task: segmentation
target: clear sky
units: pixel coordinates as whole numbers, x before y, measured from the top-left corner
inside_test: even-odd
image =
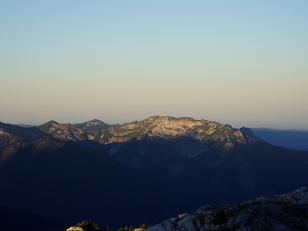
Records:
[[[204,1],[190,0],[138,0],[82,0],[0,0],[0,121],[11,123],[39,123],[52,119],[62,122],[75,122],[97,118],[109,122],[120,122],[140,119],[153,114],[180,116],[189,116],[219,121],[237,126],[308,129],[308,0],[220,0]]]

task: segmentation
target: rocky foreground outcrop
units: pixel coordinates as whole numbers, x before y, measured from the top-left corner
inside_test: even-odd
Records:
[[[254,230],[308,230],[308,187],[304,187],[290,193],[268,198],[263,197],[250,201],[238,204],[218,206],[207,206],[199,209],[191,215],[186,214],[182,214],[174,218],[169,219],[147,229],[147,231],[170,231],[179,230],[183,231],[212,230],[246,230],[244,231]]]
[[[84,231],[84,229],[80,227],[75,226],[71,226],[73,227],[69,227],[69,228],[65,230],[68,231]]]

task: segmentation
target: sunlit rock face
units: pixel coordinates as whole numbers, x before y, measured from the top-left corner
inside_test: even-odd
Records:
[[[121,142],[126,142],[130,140],[138,140],[147,137],[175,138],[182,137],[190,137],[205,142],[220,142],[226,149],[230,149],[237,144],[243,144],[256,141],[256,139],[253,135],[248,133],[244,130],[240,129],[235,129],[228,125],[224,125],[220,123],[206,120],[197,120],[185,117],[178,118],[167,116],[153,116],[143,120],[124,124],[109,128],[106,134],[109,134],[109,138],[105,141],[106,143]]]
[[[195,139],[204,143],[212,143],[214,142],[225,150],[229,150],[240,144],[254,143],[257,139],[248,129],[235,129],[228,125],[224,125],[220,123],[206,120],[198,120],[186,117],[177,118],[169,116],[153,116],[143,120],[121,124],[122,125],[109,125],[101,121],[95,119],[84,123],[76,124],[61,124],[54,121],[50,121],[38,127],[42,131],[61,141],[93,141],[102,144],[122,143],[134,140],[141,140],[145,138],[153,138],[172,139],[184,137]]]
[[[97,119],[94,119],[87,122],[81,123],[72,124],[75,128],[79,128],[83,130],[94,132],[99,130],[101,129],[105,129],[110,127],[111,125],[105,123]]]
[[[68,231],[84,231],[84,229],[80,227],[75,226],[71,226],[73,227],[69,227],[69,228],[65,230]]]
[[[53,136],[54,138],[65,141],[73,141],[82,140],[86,139],[84,131],[82,129],[76,128],[70,124],[69,123],[65,124],[61,124],[55,121],[50,121],[38,127],[45,132]]]
[[[183,231],[216,230],[308,230],[308,188],[302,188],[290,193],[269,198],[258,198],[258,199],[238,204],[218,206],[207,206],[199,209],[191,215],[186,214],[182,214],[147,229],[149,231],[174,231],[179,230]]]

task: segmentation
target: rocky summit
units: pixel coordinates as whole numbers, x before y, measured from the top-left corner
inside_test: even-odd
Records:
[[[140,121],[131,122],[112,126],[96,119],[84,123],[76,124],[61,124],[54,121],[48,122],[38,127],[43,131],[60,140],[65,141],[91,140],[102,144],[119,143],[147,138],[169,138],[190,137],[203,142],[216,142],[222,144],[227,150],[233,147],[237,144],[243,144],[253,142],[257,139],[249,130],[244,128],[240,129],[235,129],[228,125],[224,125],[220,123],[206,120],[198,120],[186,117],[177,118],[169,116],[152,116]]]
[[[107,143],[118,142],[125,142],[134,139],[141,139],[145,137],[160,137],[169,138],[184,137],[186,136],[194,138],[204,142],[211,141],[224,143],[225,148],[232,147],[236,144],[253,142],[256,138],[251,135],[246,129],[235,129],[228,125],[224,125],[220,123],[206,120],[198,120],[186,117],[177,118],[169,116],[153,116],[143,120],[124,124],[110,128],[107,133],[109,137],[106,141]]]
[[[39,139],[49,137],[61,142],[76,141],[92,141],[101,144],[123,143],[129,141],[140,140],[148,138],[151,139],[155,138],[164,139],[191,138],[199,141],[203,143],[214,143],[226,150],[231,149],[237,145],[242,144],[247,144],[256,142],[258,138],[254,136],[250,130],[245,128],[237,129],[231,127],[231,126],[212,121],[195,119],[186,117],[177,118],[169,116],[152,116],[143,120],[116,125],[110,125],[96,119],[83,123],[74,124],[66,123],[59,123],[52,120],[36,127],[26,128],[14,125],[0,123],[0,147],[16,143],[16,141],[29,143],[29,141],[34,142]]]
[[[206,146],[214,146],[223,151],[231,150],[238,145],[255,143],[259,139],[254,136],[250,130],[245,128],[237,129],[231,127],[231,126],[212,121],[195,119],[186,117],[177,118],[169,116],[152,116],[143,120],[114,125],[110,125],[96,119],[87,122],[74,124],[66,123],[59,123],[52,120],[39,126],[26,128],[19,126],[0,123],[0,159],[4,160],[21,149],[30,146],[35,149],[42,150],[51,147],[54,149],[60,147],[68,142],[92,142],[104,145],[111,145],[108,153],[113,153],[118,150],[117,144],[122,144],[135,141],[159,139],[164,141],[180,139],[191,139],[203,145],[199,147],[185,149],[186,156],[195,156],[204,151]]]
[[[83,130],[81,129],[76,128],[70,124],[69,123],[63,124],[61,124],[55,121],[50,121],[46,123],[39,126],[38,128],[44,132],[48,133],[49,134],[55,138],[61,140],[65,141],[76,140],[81,140],[85,139]]]
[[[293,192],[268,198],[261,197],[253,200],[238,204],[218,206],[210,206],[202,207],[192,214],[182,214],[151,227],[146,230],[149,231],[174,231],[178,230],[185,231],[197,231],[202,230],[206,231],[233,230],[243,230],[247,231],[254,230],[282,230],[286,231],[290,230],[308,230],[308,188],[304,187]]]

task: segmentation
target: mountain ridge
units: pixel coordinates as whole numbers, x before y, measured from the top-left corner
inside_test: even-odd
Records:
[[[193,211],[202,204],[236,202],[254,198],[262,195],[266,196],[290,191],[308,184],[308,153],[277,147],[255,137],[249,128],[236,129],[217,122],[185,118],[154,116],[143,120],[126,123],[105,128],[85,130],[75,127],[71,124],[48,123],[43,126],[29,129],[0,124],[0,131],[9,133],[13,136],[0,135],[0,188],[3,196],[0,200],[0,205],[26,212],[40,213],[44,216],[67,223],[79,220],[86,216],[100,222],[106,222],[111,225],[139,224],[144,222],[154,224],[181,211]],[[27,134],[35,134],[27,138]]]
[[[139,140],[148,137],[171,138],[175,138],[188,136],[203,142],[216,142],[223,146],[226,150],[232,148],[236,145],[252,142],[256,142],[258,140],[249,129],[245,128],[237,129],[233,128],[229,125],[225,125],[218,122],[205,120],[199,120],[188,117],[180,117],[164,116],[154,115],[139,121],[127,122],[122,124],[110,125],[96,119],[81,123],[74,124],[68,123],[59,123],[53,120],[51,120],[41,125],[29,128],[19,127],[25,131],[35,130],[36,129],[53,137],[54,138],[65,142],[70,141],[94,141],[102,144],[106,144],[127,142],[133,140]],[[7,124],[6,127],[18,127],[20,126]],[[2,129],[3,134],[6,129]]]

